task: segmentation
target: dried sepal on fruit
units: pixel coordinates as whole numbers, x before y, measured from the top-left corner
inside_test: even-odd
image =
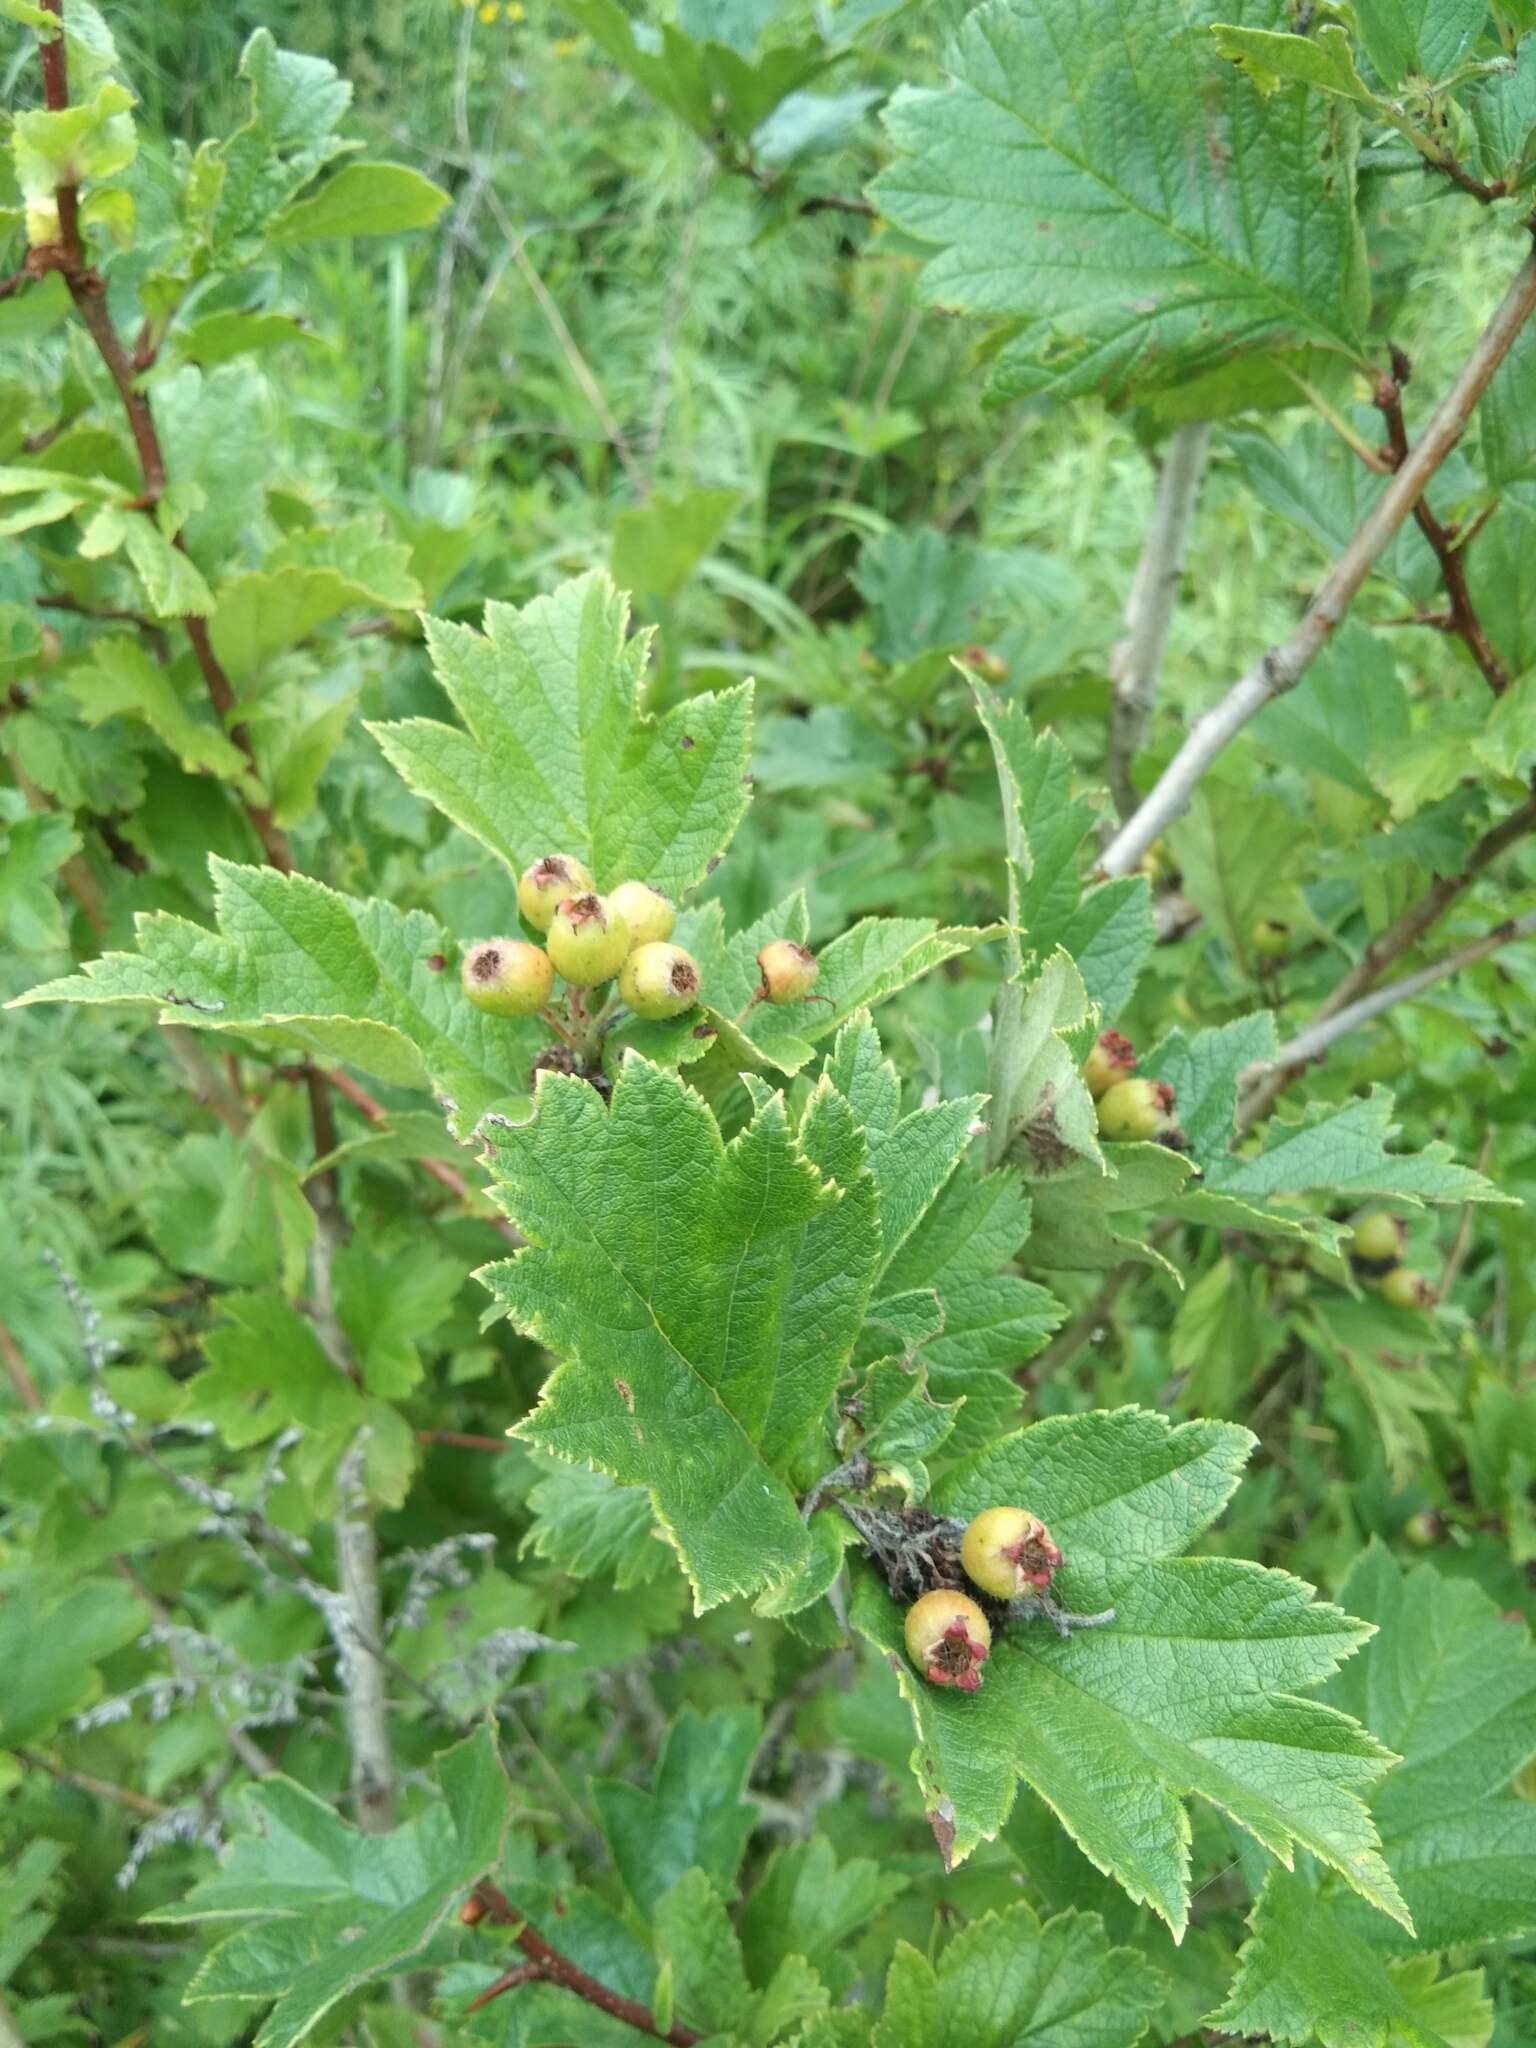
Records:
[[[670,939],[676,924],[677,911],[670,899],[644,882],[632,879],[622,882],[608,894],[607,901],[611,909],[623,917],[629,929],[631,947],[636,948]]]
[[[576,856],[559,853],[542,855],[525,870],[518,883],[517,898],[520,912],[530,925],[541,932],[548,932],[558,907],[563,900],[592,890],[595,886],[592,874]]]
[[[670,1019],[693,1006],[698,1000],[702,979],[696,962],[685,949],[663,942],[653,942],[634,947],[622,965],[619,980],[619,994],[639,1018],[650,1020]]]
[[[466,952],[461,967],[461,986],[472,1004],[490,1014],[503,1017],[520,1017],[535,1014],[549,1001],[553,984],[553,967],[545,950],[522,939],[494,938],[479,942]]]
[[[1132,1042],[1117,1031],[1105,1030],[1099,1037],[1083,1065],[1083,1077],[1091,1095],[1097,1100],[1103,1097],[1110,1088],[1133,1074],[1136,1066],[1136,1053]]]
[[[990,1655],[991,1628],[979,1604],[961,1591],[941,1588],[921,1596],[908,1611],[905,1623],[905,1642],[910,1659],[931,1684],[967,1692],[978,1691],[982,1680],[981,1668]]]
[[[547,938],[549,955],[561,977],[575,988],[593,987],[612,978],[620,969],[631,948],[628,923],[601,897],[589,891],[561,901],[550,923]]]
[[[1045,1523],[1026,1509],[1000,1505],[980,1512],[967,1526],[961,1541],[961,1562],[967,1575],[982,1591],[999,1600],[1011,1600],[1048,1589],[1063,1556]]]
[[[756,956],[761,978],[758,994],[760,998],[774,1004],[784,1004],[804,1000],[810,995],[819,974],[819,963],[811,949],[790,939],[782,938],[763,946]]]
[[[1384,1300],[1397,1307],[1417,1311],[1426,1309],[1434,1304],[1437,1298],[1434,1287],[1421,1275],[1404,1266],[1395,1265],[1380,1278],[1379,1289]]]

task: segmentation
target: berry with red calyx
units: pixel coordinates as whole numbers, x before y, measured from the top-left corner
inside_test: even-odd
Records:
[[[1160,1141],[1179,1134],[1174,1114],[1175,1094],[1167,1083],[1144,1078],[1119,1080],[1108,1088],[1097,1103],[1098,1134],[1110,1141]]]
[[[676,908],[669,898],[639,880],[626,880],[610,892],[607,901],[625,920],[629,928],[632,948],[670,939],[676,922]]]
[[[1423,1310],[1433,1305],[1436,1299],[1435,1290],[1422,1276],[1401,1265],[1395,1265],[1380,1278],[1379,1286],[1382,1297],[1394,1306],[1409,1310]]]
[[[1098,1101],[1116,1083],[1129,1077],[1134,1071],[1136,1064],[1135,1050],[1132,1042],[1116,1031],[1106,1030],[1100,1036],[1084,1062],[1083,1077],[1091,1095]]]
[[[567,898],[591,891],[595,886],[592,875],[581,861],[571,855],[550,853],[535,861],[525,870],[518,883],[517,896],[519,910],[528,923],[540,932],[548,932],[559,904]]]
[[[1402,1530],[1403,1539],[1414,1547],[1422,1549],[1431,1547],[1439,1542],[1443,1534],[1443,1523],[1439,1514],[1433,1509],[1423,1509],[1409,1517]]]
[[[1356,1220],[1348,1248],[1349,1263],[1357,1274],[1366,1279],[1381,1279],[1399,1264],[1405,1236],[1402,1224],[1384,1210],[1367,1211]]]
[[[788,939],[777,939],[763,947],[756,956],[761,978],[758,995],[774,1005],[804,1000],[810,995],[819,974],[819,963],[809,947]]]
[[[961,659],[966,666],[974,670],[987,682],[996,685],[1006,681],[1009,673],[1008,664],[993,651],[981,644],[972,644],[964,649]]]
[[[946,1588],[923,1594],[908,1611],[905,1622],[905,1640],[909,1658],[931,1683],[969,1693],[979,1690],[982,1679],[981,1668],[990,1654],[991,1628],[980,1606],[966,1594]]]
[[[629,928],[624,918],[596,893],[586,892],[563,899],[555,912],[547,934],[548,952],[558,973],[575,988],[593,987],[610,979],[620,970],[630,950]]]
[[[679,1015],[696,1003],[702,982],[697,963],[685,949],[662,942],[654,942],[636,947],[622,964],[618,990],[624,1002],[642,1019],[659,1020]]]
[[[461,967],[461,986],[473,1005],[498,1017],[521,1017],[537,1013],[549,1000],[553,983],[553,969],[549,957],[542,948],[522,940],[497,937],[477,943],[466,952]]]
[[[1268,961],[1277,961],[1285,958],[1291,950],[1293,937],[1291,925],[1280,921],[1266,918],[1257,920],[1250,929],[1249,938],[1251,949],[1258,958]]]
[[[1003,1506],[983,1510],[968,1524],[961,1541],[961,1563],[968,1577],[984,1592],[999,1600],[1011,1600],[1048,1589],[1063,1556],[1043,1521],[1023,1508]]]

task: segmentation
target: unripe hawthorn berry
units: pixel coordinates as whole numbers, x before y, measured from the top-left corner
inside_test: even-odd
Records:
[[[544,949],[519,939],[495,938],[477,943],[465,954],[461,968],[461,986],[474,1006],[500,1017],[519,1017],[534,1014],[549,1001],[553,982],[553,966]]]
[[[932,1684],[968,1692],[978,1691],[982,1678],[980,1667],[990,1655],[991,1628],[980,1606],[965,1593],[941,1588],[920,1597],[908,1611],[905,1622],[905,1642],[910,1659]]]
[[[761,978],[759,993],[764,999],[776,1005],[804,1000],[810,993],[819,975],[819,962],[808,947],[788,939],[777,939],[764,946],[756,956]]]
[[[538,931],[547,933],[560,903],[567,898],[591,891],[595,886],[592,875],[581,861],[570,855],[551,852],[528,866],[519,880],[517,891],[518,906],[524,918]]]
[[[1292,948],[1292,927],[1281,921],[1266,918],[1257,920],[1251,927],[1249,936],[1251,949],[1258,958],[1275,961],[1285,958]]]
[[[1399,1264],[1405,1234],[1399,1221],[1383,1210],[1365,1212],[1355,1223],[1348,1249],[1349,1261],[1354,1270],[1363,1277],[1379,1279]]]
[[[1403,1539],[1416,1548],[1429,1548],[1440,1541],[1443,1533],[1443,1523],[1438,1513],[1431,1509],[1423,1509],[1409,1517],[1402,1530]]]
[[[1048,1587],[1063,1558],[1046,1525],[1035,1515],[1019,1507],[1001,1506],[981,1511],[968,1525],[961,1540],[961,1563],[967,1575],[981,1590],[1000,1600],[1011,1600]]]
[[[1091,1095],[1098,1101],[1114,1084],[1132,1075],[1136,1065],[1136,1053],[1131,1041],[1116,1031],[1108,1030],[1101,1034],[1084,1062],[1083,1077]]]
[[[1422,1310],[1431,1306],[1436,1298],[1434,1289],[1422,1276],[1401,1265],[1395,1265],[1380,1278],[1379,1286],[1382,1297],[1394,1306],[1410,1310]]]
[[[682,948],[659,941],[641,945],[630,952],[620,971],[619,994],[640,1018],[658,1020],[680,1015],[697,1001],[702,980],[694,958]]]
[[[1120,1080],[1108,1088],[1097,1103],[1098,1134],[1110,1141],[1150,1141],[1165,1137],[1176,1130],[1174,1115],[1175,1092],[1167,1083],[1143,1078]]]
[[[623,917],[629,928],[631,943],[633,948],[670,939],[676,922],[676,909],[669,898],[639,880],[626,880],[611,891],[607,899],[609,906]]]
[[[631,947],[628,924],[596,893],[584,892],[561,901],[548,928],[547,943],[551,960],[565,981],[575,987],[592,987],[606,981],[619,971]]]

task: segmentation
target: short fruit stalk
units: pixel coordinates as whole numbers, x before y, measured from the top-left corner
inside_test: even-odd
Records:
[[[980,1606],[966,1594],[941,1588],[921,1596],[906,1613],[905,1640],[909,1657],[930,1683],[970,1693],[978,1690],[982,1681],[981,1668],[990,1655],[991,1628]]]
[[[636,948],[670,939],[675,928],[677,913],[674,904],[664,895],[640,880],[625,880],[610,892],[607,899],[610,909],[622,917],[628,926],[631,946]]]
[[[518,883],[517,897],[520,913],[534,929],[548,933],[561,901],[594,890],[593,878],[584,864],[574,856],[552,852],[541,857],[525,870]]]
[[[472,946],[465,955],[461,967],[461,985],[470,1002],[483,1011],[499,1017],[525,1017],[537,1013],[548,1002],[553,984],[553,966],[543,949],[526,941],[495,937]]]
[[[1096,1101],[1102,1098],[1110,1088],[1133,1074],[1136,1066],[1136,1053],[1131,1041],[1115,1030],[1106,1030],[1099,1037],[1084,1063],[1083,1077],[1090,1093]]]
[[[1023,1508],[1004,1506],[984,1510],[968,1524],[961,1542],[961,1561],[966,1574],[979,1589],[999,1600],[1014,1600],[1049,1588],[1063,1556],[1044,1522]]]
[[[697,963],[685,949],[661,942],[639,945],[629,954],[620,971],[619,994],[637,1016],[647,1020],[661,1020],[681,1014],[697,1002],[702,982]]]
[[[628,924],[598,894],[587,892],[566,898],[559,904],[548,927],[548,954],[556,970],[573,989],[587,989],[603,984],[619,972],[631,948]]]

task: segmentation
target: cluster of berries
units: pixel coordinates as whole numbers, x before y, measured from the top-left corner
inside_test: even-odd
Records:
[[[1401,1263],[1405,1234],[1402,1224],[1385,1211],[1365,1212],[1355,1223],[1349,1249],[1349,1263],[1358,1277],[1377,1287],[1383,1298],[1396,1307],[1416,1310],[1431,1307],[1437,1298],[1433,1285]]]
[[[1107,1140],[1155,1142],[1177,1151],[1187,1151],[1188,1145],[1175,1113],[1175,1091],[1165,1082],[1135,1077],[1136,1057],[1134,1045],[1120,1033],[1110,1030],[1102,1032],[1083,1065],[1083,1078],[1096,1103],[1099,1135]]]
[[[967,1525],[960,1543],[961,1566],[972,1583],[996,1604],[1046,1593],[1063,1556],[1045,1524],[1027,1510],[1016,1507],[995,1507],[982,1511]],[[920,1596],[907,1611],[904,1634],[908,1655],[930,1683],[970,1693],[979,1689],[992,1641],[992,1625],[978,1601],[959,1589],[939,1588]]]
[[[576,995],[617,978],[619,998],[638,1018],[660,1020],[680,1015],[699,999],[703,982],[697,962],[685,948],[669,943],[677,915],[673,902],[645,882],[627,879],[605,896],[598,894],[587,866],[570,854],[550,853],[533,862],[519,878],[517,905],[527,925],[544,935],[544,946],[520,938],[496,937],[470,946],[461,965],[462,988],[474,1006],[500,1017],[527,1017],[546,1010],[557,973]],[[762,948],[757,957],[761,980],[755,999],[783,1003],[807,998],[820,970],[813,952],[791,940],[779,939]]]

